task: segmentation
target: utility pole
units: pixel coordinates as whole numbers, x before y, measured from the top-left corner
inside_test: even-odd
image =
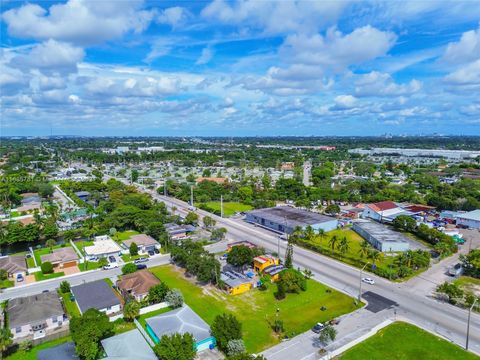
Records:
[[[359,290],[358,299],[359,303],[361,301],[362,287],[362,275],[363,271],[368,264],[370,263],[368,261],[362,268],[360,271],[359,276]]]
[[[191,187],[191,206],[193,207],[194,206],[193,193],[193,184]]]
[[[470,326],[471,312],[475,305],[478,299],[479,298],[475,298],[475,299],[472,305],[469,309],[468,314],[467,326],[466,343],[465,349],[468,351],[469,347],[469,340]]]
[[[220,204],[221,218],[225,217],[224,216],[223,205],[223,195],[221,195]]]

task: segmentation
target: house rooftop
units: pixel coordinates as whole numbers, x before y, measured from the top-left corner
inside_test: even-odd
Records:
[[[183,305],[182,307],[160,315],[146,319],[146,322],[155,333],[158,338],[160,338],[164,335],[171,335],[177,333],[183,334],[186,333],[191,333],[197,343],[210,337],[211,338],[210,329],[207,323],[202,319],[187,305]]]
[[[397,208],[399,207],[397,204],[391,201],[384,201],[380,202],[368,204],[367,205],[367,206],[377,212],[382,211],[384,211]]]
[[[117,252],[121,252],[121,248],[120,247],[115,241],[110,238],[107,239],[94,241],[94,245],[84,247],[84,250],[86,254],[91,256],[98,255],[113,253]]]
[[[280,265],[271,265],[267,267],[264,269],[264,273],[270,275],[270,276],[274,276],[285,270],[285,267],[283,265],[279,264]]]
[[[248,212],[248,214],[279,224],[284,224],[290,227],[294,227],[298,226],[303,227],[331,221],[336,219],[335,218],[309,211],[286,206],[278,206],[278,207],[259,209]]]
[[[122,360],[128,360],[132,359],[139,360],[156,360],[157,358],[151,347],[147,343],[145,339],[139,331],[138,328],[109,338],[101,340],[102,346],[106,354],[105,360],[109,359]]]
[[[91,308],[94,308],[99,310],[120,304],[120,300],[114,293],[112,288],[103,279],[86,283],[72,287],[71,291],[75,298],[82,313]]]
[[[121,280],[117,281],[117,287],[122,290],[132,290],[133,293],[137,294],[146,294],[152,286],[159,284],[160,280],[147,270],[142,270],[126,275],[122,276]]]
[[[273,256],[269,255],[261,255],[263,256],[258,256],[253,259],[256,262],[263,264],[270,261],[274,261],[276,260]]]
[[[480,209],[478,209],[462,214],[460,214],[456,217],[469,220],[473,220],[480,221]]]
[[[123,241],[124,242],[122,243],[128,247],[133,243],[134,243],[139,246],[143,246],[158,245],[158,242],[150,236],[149,236],[145,234],[139,234],[131,237],[127,240]]]
[[[1,257],[0,260],[0,269],[4,269],[5,270],[10,274],[23,271],[27,271],[26,260],[25,262],[25,257],[21,255],[17,255],[13,256],[9,256]]]
[[[72,261],[75,261],[79,259],[78,255],[72,247],[66,247],[62,248],[54,249],[52,253],[43,255],[42,254],[41,259],[42,263],[45,262],[50,262],[53,264]]]
[[[47,319],[58,316],[64,315],[64,311],[58,295],[56,292],[47,292],[25,297],[11,299],[8,303],[7,310],[10,329],[29,324],[37,324],[42,323]]]

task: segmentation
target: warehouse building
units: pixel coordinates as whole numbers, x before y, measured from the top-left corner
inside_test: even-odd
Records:
[[[480,209],[479,209],[462,214],[458,214],[456,220],[457,225],[459,225],[464,226],[469,228],[480,229]]]
[[[279,206],[279,207],[259,209],[248,212],[246,216],[246,221],[257,224],[275,231],[291,234],[297,226],[303,229],[310,225],[315,230],[323,229],[326,232],[331,231],[336,229],[338,225],[338,219],[313,212],[285,206]]]
[[[365,239],[376,249],[382,252],[403,252],[409,250],[410,244],[407,238],[399,232],[394,231],[379,223],[364,220],[354,221],[352,229]]]

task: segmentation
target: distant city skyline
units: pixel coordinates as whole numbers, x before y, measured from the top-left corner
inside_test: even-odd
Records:
[[[61,135],[94,136],[363,136],[439,134],[450,135],[480,135],[480,2],[472,1],[164,1],[102,1],[68,0],[63,2],[43,1],[31,3],[12,1],[2,1],[0,73],[0,136],[38,136]]]

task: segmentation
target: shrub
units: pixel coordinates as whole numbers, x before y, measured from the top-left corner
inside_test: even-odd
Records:
[[[162,282],[162,283],[153,286],[149,289],[148,296],[148,302],[152,304],[159,303],[165,300],[165,298],[170,289],[169,288],[166,284]]]
[[[60,290],[62,293],[66,293],[70,292],[70,285],[68,281],[62,281],[60,284]]]
[[[173,308],[177,308],[182,306],[184,302],[184,299],[182,294],[180,290],[176,289],[172,289],[167,293],[165,297],[165,301]]]
[[[122,274],[126,275],[127,274],[133,273],[137,271],[137,266],[133,263],[128,263],[122,267]]]
[[[138,248],[137,244],[133,242],[133,244],[132,242],[129,248],[129,251],[131,256],[135,256],[138,255]]]
[[[52,263],[48,262],[45,262],[41,264],[41,270],[43,274],[48,274],[53,273],[53,267]]]
[[[227,346],[227,352],[228,356],[231,356],[243,353],[247,352],[246,351],[245,345],[242,339],[236,339],[228,341]]]

